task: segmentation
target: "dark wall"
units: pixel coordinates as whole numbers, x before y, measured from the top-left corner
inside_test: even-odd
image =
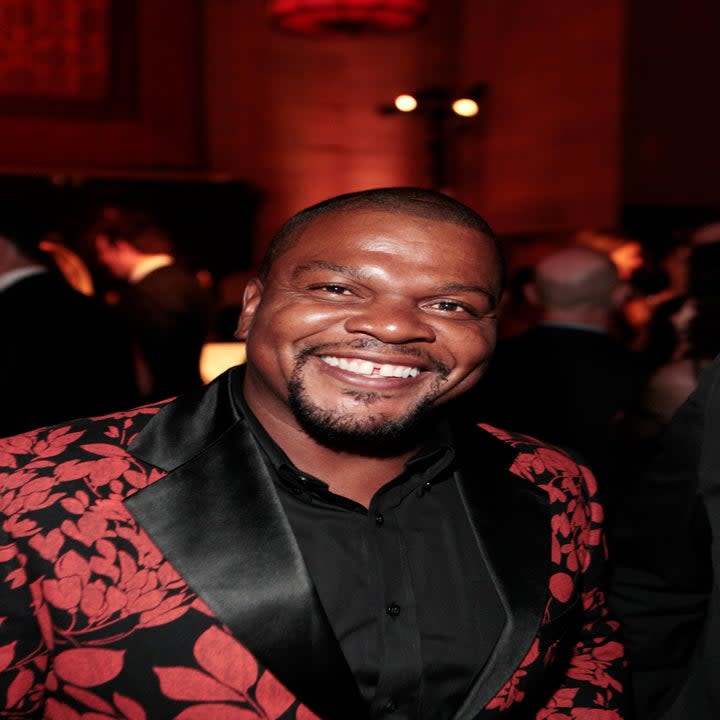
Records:
[[[626,45],[623,175],[622,203],[636,215],[643,208],[664,208],[669,217],[689,218],[696,207],[701,215],[714,208],[720,216],[720,74],[720,54],[718,50],[718,34],[720,30],[720,4],[715,0],[689,0],[665,2],[650,0],[629,0]]]

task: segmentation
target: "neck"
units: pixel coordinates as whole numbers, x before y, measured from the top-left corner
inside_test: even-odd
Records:
[[[415,454],[420,444],[407,448],[402,452],[390,456],[362,454],[327,446],[314,439],[298,426],[270,413],[246,400],[254,414],[265,430],[299,470],[305,471],[326,483],[331,491],[368,507],[371,499],[378,490],[401,473],[407,460]]]

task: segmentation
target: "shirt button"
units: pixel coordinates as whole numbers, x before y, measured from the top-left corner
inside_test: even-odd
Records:
[[[397,603],[392,603],[386,607],[386,612],[389,616],[393,617],[397,617],[400,613],[401,609]]]
[[[383,711],[387,713],[391,713],[395,711],[397,707],[396,703],[391,699],[389,699],[385,704],[383,708]]]
[[[375,522],[376,526],[381,527],[384,523],[384,517],[381,513],[377,513],[375,516]]]

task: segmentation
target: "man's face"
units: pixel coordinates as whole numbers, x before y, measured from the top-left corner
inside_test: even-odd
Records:
[[[249,283],[237,336],[247,339],[248,366],[244,391],[248,404],[262,422],[299,428],[324,442],[387,440],[408,430],[427,410],[440,405],[468,390],[481,377],[495,343],[496,327],[495,308],[501,285],[498,259],[492,242],[473,230],[452,223],[378,211],[332,213],[315,220],[292,248],[277,258],[264,286],[257,280]]]
[[[95,244],[96,256],[99,262],[114,278],[125,279],[129,276],[132,266],[127,245],[124,241],[111,242],[107,236],[100,234],[95,239]]]

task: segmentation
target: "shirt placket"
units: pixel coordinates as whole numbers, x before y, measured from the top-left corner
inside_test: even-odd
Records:
[[[370,546],[375,554],[378,580],[375,590],[378,616],[379,647],[381,655],[380,670],[375,696],[370,710],[373,718],[418,718],[419,694],[422,671],[420,636],[416,608],[416,601],[398,509],[387,495],[380,495],[373,499],[368,512],[368,529],[371,541]]]

